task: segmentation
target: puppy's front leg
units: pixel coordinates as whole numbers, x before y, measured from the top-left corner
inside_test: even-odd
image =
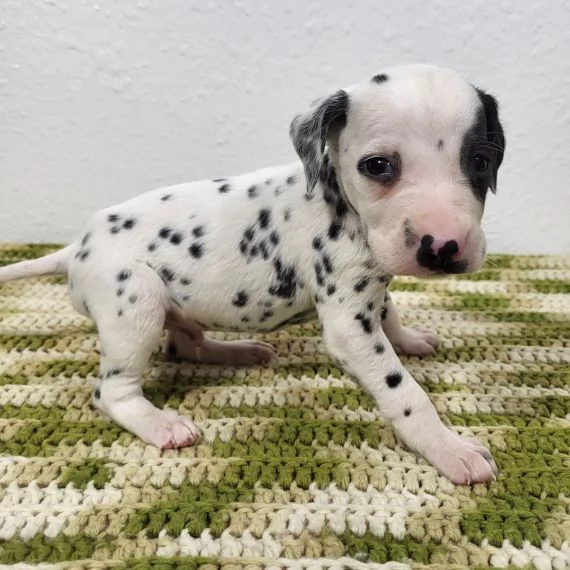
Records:
[[[373,398],[383,415],[393,423],[396,433],[407,446],[420,454],[453,482],[457,484],[469,484],[493,480],[497,474],[497,467],[489,451],[477,441],[464,439],[447,428],[442,422],[427,395],[402,365],[381,326],[381,306],[376,300],[384,298],[384,291],[369,291],[367,295],[348,290],[328,299],[317,306],[323,329],[323,338],[328,351],[341,362],[348,372],[354,375],[362,386]]]

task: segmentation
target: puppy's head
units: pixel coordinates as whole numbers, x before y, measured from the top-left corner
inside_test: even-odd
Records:
[[[425,65],[395,67],[351,88],[339,91],[316,103],[309,112],[294,119],[290,131],[294,145],[305,166],[308,194],[312,193],[319,179],[327,146],[341,191],[359,215],[366,229],[369,246],[380,265],[389,273],[423,276],[440,273],[459,273],[477,271],[484,260],[486,245],[481,223],[487,191],[496,191],[497,171],[503,159],[505,140],[498,114],[497,102],[492,96],[474,87],[451,70]]]

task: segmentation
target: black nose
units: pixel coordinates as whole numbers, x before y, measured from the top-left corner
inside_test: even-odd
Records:
[[[454,240],[449,240],[435,252],[432,248],[434,237],[430,235],[424,235],[420,241],[420,247],[417,252],[416,259],[420,266],[425,267],[433,271],[449,273],[462,273],[465,267],[465,262],[459,261],[453,261],[453,257],[459,252],[459,248],[458,243]]]

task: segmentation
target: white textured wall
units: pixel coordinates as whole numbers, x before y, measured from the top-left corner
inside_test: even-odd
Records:
[[[500,174],[499,195],[489,200],[486,218],[492,252],[570,253],[570,3],[561,0],[515,1],[398,0],[288,1],[133,0],[125,3],[112,0],[2,0],[0,4],[0,241],[65,241],[73,239],[93,210],[162,185],[206,177],[218,177],[294,159],[288,137],[288,124],[292,115],[318,96],[376,73],[386,65],[423,61],[451,66],[499,97],[508,138],[508,156]]]

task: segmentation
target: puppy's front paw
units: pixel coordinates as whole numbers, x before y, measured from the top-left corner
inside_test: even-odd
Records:
[[[445,437],[439,440],[424,454],[426,459],[436,467],[441,473],[449,478],[454,484],[463,485],[470,485],[476,483],[483,483],[495,480],[498,475],[498,468],[489,450],[477,441],[463,438],[448,430]]]
[[[423,331],[407,327],[402,327],[402,331],[398,338],[392,341],[393,349],[399,354],[414,356],[426,356],[434,354],[439,344],[439,340],[436,335],[428,331]]]
[[[159,410],[150,417],[145,418],[145,425],[140,434],[141,439],[163,450],[170,449],[176,449],[191,446],[197,444],[201,437],[200,429],[189,419],[179,415],[175,412],[170,410]]]

